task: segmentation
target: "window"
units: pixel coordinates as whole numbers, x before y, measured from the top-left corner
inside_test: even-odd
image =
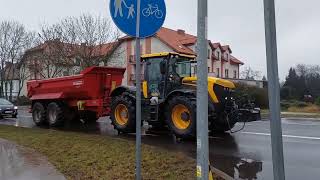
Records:
[[[234,77],[232,78],[237,79],[237,72],[238,71],[234,70]]]
[[[74,59],[75,66],[80,66],[81,64],[81,58],[77,57]]]
[[[216,56],[217,56],[217,60],[220,60],[221,56],[219,51],[217,51]]]
[[[225,78],[229,78],[229,70],[227,69],[225,69]]]
[[[229,54],[227,52],[225,56],[227,61],[229,60]]]
[[[189,60],[182,58],[177,58],[175,62],[175,64],[172,64],[174,68],[175,66],[175,72],[181,77],[187,77],[191,76],[191,62]]]
[[[69,71],[67,70],[65,71],[63,71],[63,76],[69,76]]]
[[[220,69],[218,68],[216,69],[217,77],[220,77]]]
[[[207,56],[209,60],[211,58],[210,54],[211,52],[209,48],[208,51],[208,56]]]
[[[210,72],[210,67],[208,67],[208,72]]]
[[[134,55],[130,55],[129,58],[129,62],[131,63],[135,63],[135,56]]]

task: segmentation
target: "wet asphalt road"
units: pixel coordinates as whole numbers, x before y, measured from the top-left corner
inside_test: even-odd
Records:
[[[252,122],[248,123],[242,131],[234,134],[221,134],[210,137],[210,160],[213,166],[223,171],[236,179],[264,179],[268,180],[273,178],[270,131],[269,125],[269,121],[264,121]],[[320,178],[320,120],[310,119],[292,119],[284,119],[282,124],[285,162],[286,179],[291,180],[315,180]],[[142,138],[144,143],[176,151],[183,152],[194,158],[196,157],[196,144],[192,141],[177,142],[166,132],[161,133],[147,133]],[[117,136],[117,133],[110,124],[108,119],[100,119],[98,123],[89,127],[85,127],[80,124],[65,128],[62,130],[78,131],[88,133],[99,133],[103,135],[113,136]],[[0,121],[0,123],[10,125],[26,127],[34,127],[31,116],[25,109],[20,109],[18,119],[7,118]],[[129,139],[135,141],[134,135],[120,135],[121,138]],[[233,130],[241,128],[242,124],[238,124]]]

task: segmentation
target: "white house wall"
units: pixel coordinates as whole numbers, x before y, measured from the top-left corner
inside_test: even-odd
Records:
[[[107,62],[107,66],[113,67],[117,67],[126,68],[127,66],[127,58],[126,53],[127,55],[126,43],[121,43],[114,52],[111,56]],[[122,83],[124,85],[126,85],[127,79],[127,71],[125,71],[124,77]]]
[[[152,37],[151,44],[151,51],[152,53],[167,52],[172,52],[175,51],[160,40],[158,38]]]

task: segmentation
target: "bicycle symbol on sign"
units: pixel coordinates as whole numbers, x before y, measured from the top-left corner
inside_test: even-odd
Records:
[[[144,15],[142,16],[148,17],[152,15],[154,15],[156,18],[161,19],[163,16],[163,12],[160,10],[159,9],[158,5],[156,4],[153,6],[152,4],[148,4],[148,8],[143,9],[142,14]]]

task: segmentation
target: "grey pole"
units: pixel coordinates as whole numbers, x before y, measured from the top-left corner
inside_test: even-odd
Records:
[[[264,5],[265,27],[266,48],[267,60],[268,82],[269,100],[270,116],[270,120],[271,138],[272,148],[273,168],[274,180],[284,180],[285,178],[284,162],[283,153],[282,129],[281,125],[280,108],[280,87],[278,73],[277,45],[276,33],[275,12],[275,7],[274,0],[264,0]]]
[[[198,0],[198,27],[197,34],[198,38],[197,43],[197,56],[198,54],[197,61],[197,78],[198,76],[197,85],[197,179],[208,180],[209,162],[208,131],[208,74],[207,55],[208,51],[207,50],[208,46],[207,35],[207,17],[208,11],[207,7],[208,3],[207,0]]]
[[[141,60],[140,49],[140,37],[139,39],[140,33],[140,18],[141,0],[137,0],[137,15],[136,34],[136,70],[135,74],[136,82],[136,180],[141,180],[141,63],[140,58]]]

